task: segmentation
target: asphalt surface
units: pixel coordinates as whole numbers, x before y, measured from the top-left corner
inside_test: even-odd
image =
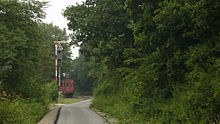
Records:
[[[91,103],[91,100],[86,100],[84,101],[72,104],[64,105],[61,109],[57,123],[58,124],[107,124],[105,119],[104,119],[97,114],[96,112],[92,111],[89,107]]]

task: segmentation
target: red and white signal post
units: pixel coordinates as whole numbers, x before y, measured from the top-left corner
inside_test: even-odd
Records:
[[[62,48],[61,44],[66,43],[68,42],[66,41],[54,41],[55,47],[55,80],[58,81],[58,86],[60,86],[61,80],[61,66],[62,56],[62,52],[63,48]]]

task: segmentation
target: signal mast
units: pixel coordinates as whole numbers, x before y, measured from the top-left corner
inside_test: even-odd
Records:
[[[60,45],[68,42],[67,41],[54,41],[55,47],[55,82],[56,80],[59,87],[61,83],[61,73],[62,59],[62,55],[63,47]]]

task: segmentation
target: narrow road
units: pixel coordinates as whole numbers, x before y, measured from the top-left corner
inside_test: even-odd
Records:
[[[89,107],[91,103],[91,100],[86,100],[78,103],[70,104],[69,104],[62,107],[60,113],[57,124],[107,124],[106,121],[95,112],[90,109]]]

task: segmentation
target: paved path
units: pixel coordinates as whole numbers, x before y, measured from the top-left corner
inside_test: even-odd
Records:
[[[59,117],[57,124],[107,124],[106,121],[95,112],[90,109],[89,107],[91,103],[91,100],[86,100],[84,101],[72,104],[64,105],[61,109]]]

